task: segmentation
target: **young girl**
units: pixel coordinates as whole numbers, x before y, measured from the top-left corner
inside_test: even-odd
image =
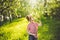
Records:
[[[33,17],[29,15],[25,18],[29,21],[29,23],[27,27],[27,31],[29,35],[29,40],[37,40],[37,35],[38,27],[38,23],[34,22],[33,18],[31,18]]]

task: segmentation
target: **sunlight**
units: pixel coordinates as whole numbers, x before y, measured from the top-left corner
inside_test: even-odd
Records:
[[[30,2],[29,3],[32,8],[35,8],[33,7],[37,4],[37,0],[30,0]]]

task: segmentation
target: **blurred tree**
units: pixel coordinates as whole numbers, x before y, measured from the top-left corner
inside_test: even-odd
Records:
[[[29,8],[28,10],[29,7],[28,0],[20,0],[20,6],[17,10],[18,15],[22,15],[20,16],[24,17],[28,14],[30,14],[28,12]]]
[[[12,16],[10,15],[15,14],[16,16],[16,9],[20,6],[19,1],[20,0],[0,0],[0,14],[4,16],[4,21],[6,21],[5,18],[6,20],[6,16],[8,16],[11,22]]]

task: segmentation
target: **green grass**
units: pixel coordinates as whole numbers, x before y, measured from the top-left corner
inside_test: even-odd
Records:
[[[27,21],[25,18],[21,18],[20,20],[19,18],[17,22],[17,20],[9,24],[3,25],[0,29],[0,33],[1,37],[0,35],[0,40],[27,40],[28,38],[26,30],[28,22]]]

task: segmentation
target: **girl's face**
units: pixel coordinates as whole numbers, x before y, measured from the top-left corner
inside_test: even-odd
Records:
[[[32,19],[31,17],[31,21],[34,21],[33,17]]]
[[[35,19],[32,18],[31,20],[33,21]]]

